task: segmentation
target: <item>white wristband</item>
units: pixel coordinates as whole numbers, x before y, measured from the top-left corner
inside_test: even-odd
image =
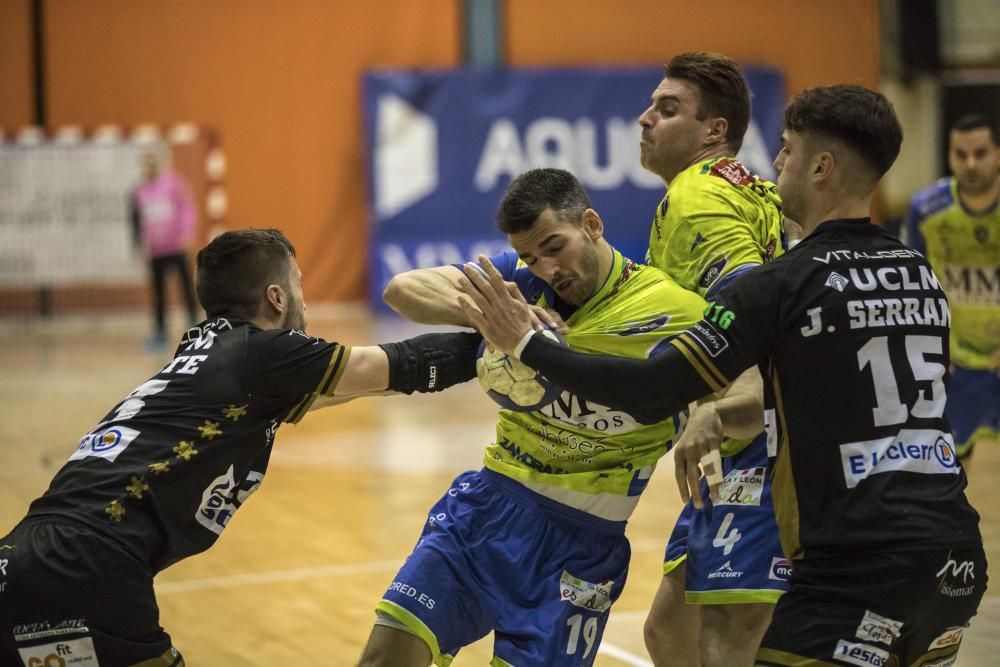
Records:
[[[521,355],[524,349],[535,333],[535,330],[530,330],[525,334],[515,348],[513,354],[514,357],[520,361]]]

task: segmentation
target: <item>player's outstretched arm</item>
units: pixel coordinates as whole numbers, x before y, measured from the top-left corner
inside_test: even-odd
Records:
[[[387,395],[395,393],[437,392],[475,377],[475,361],[481,336],[471,333],[432,333],[393,343],[352,348],[344,369],[331,395],[316,397],[308,409],[313,410],[344,403],[356,398]]]
[[[548,380],[579,396],[628,413],[643,423],[655,423],[681,410],[692,400],[708,395],[712,391],[683,355],[674,347],[651,359],[631,359],[576,352],[543,336],[536,336],[528,307],[510,296],[500,274],[487,258],[480,257],[483,273],[469,266],[463,271],[468,281],[459,300],[473,324],[493,346],[520,359],[543,373]]]
[[[426,324],[439,324],[461,326],[472,326],[465,313],[458,304],[458,297],[461,292],[459,285],[463,273],[454,266],[447,265],[433,268],[417,269],[398,274],[391,279],[383,292],[383,300],[394,310],[411,321]]]

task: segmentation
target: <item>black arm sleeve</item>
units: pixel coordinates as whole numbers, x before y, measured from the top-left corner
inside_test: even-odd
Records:
[[[634,359],[581,353],[541,336],[533,336],[521,354],[521,361],[539,371],[551,382],[583,398],[628,413],[644,424],[656,423],[685,408],[692,401],[709,394],[713,391],[678,350],[671,346],[665,352],[649,359]]]
[[[673,339],[666,351],[651,358],[641,360],[581,353],[541,336],[533,336],[523,350],[520,360],[542,373],[551,382],[584,398],[630,414],[643,423],[653,423],[680,411],[692,401],[721,390],[744,371],[765,357],[777,334],[778,309],[780,302],[779,277],[781,268],[788,265],[779,259],[767,265],[753,269],[727,287],[709,307],[710,315]]]
[[[453,385],[470,380],[476,375],[476,357],[482,336],[472,333],[431,333],[394,343],[387,343],[379,346],[386,352],[389,362],[389,389],[409,394],[415,391],[422,393],[441,391]]]

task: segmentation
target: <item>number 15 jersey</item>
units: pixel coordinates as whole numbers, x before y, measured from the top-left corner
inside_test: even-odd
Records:
[[[924,258],[866,219],[826,221],[791,252],[757,269],[729,287],[708,309],[706,319],[673,341],[708,385],[717,388],[736,376],[751,363],[758,363],[765,381],[766,428],[773,469],[774,503],[784,552],[793,558],[877,549],[922,550],[979,543],[978,515],[965,498],[966,479],[955,455],[953,439],[945,415],[950,309],[938,280]]]

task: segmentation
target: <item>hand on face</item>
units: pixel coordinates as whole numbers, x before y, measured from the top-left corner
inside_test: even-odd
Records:
[[[537,316],[514,285],[507,283],[487,257],[480,255],[479,266],[468,264],[463,269],[466,280],[459,282],[463,293],[459,298],[459,303],[473,325],[493,347],[511,355],[514,350],[528,332],[544,328]]]

